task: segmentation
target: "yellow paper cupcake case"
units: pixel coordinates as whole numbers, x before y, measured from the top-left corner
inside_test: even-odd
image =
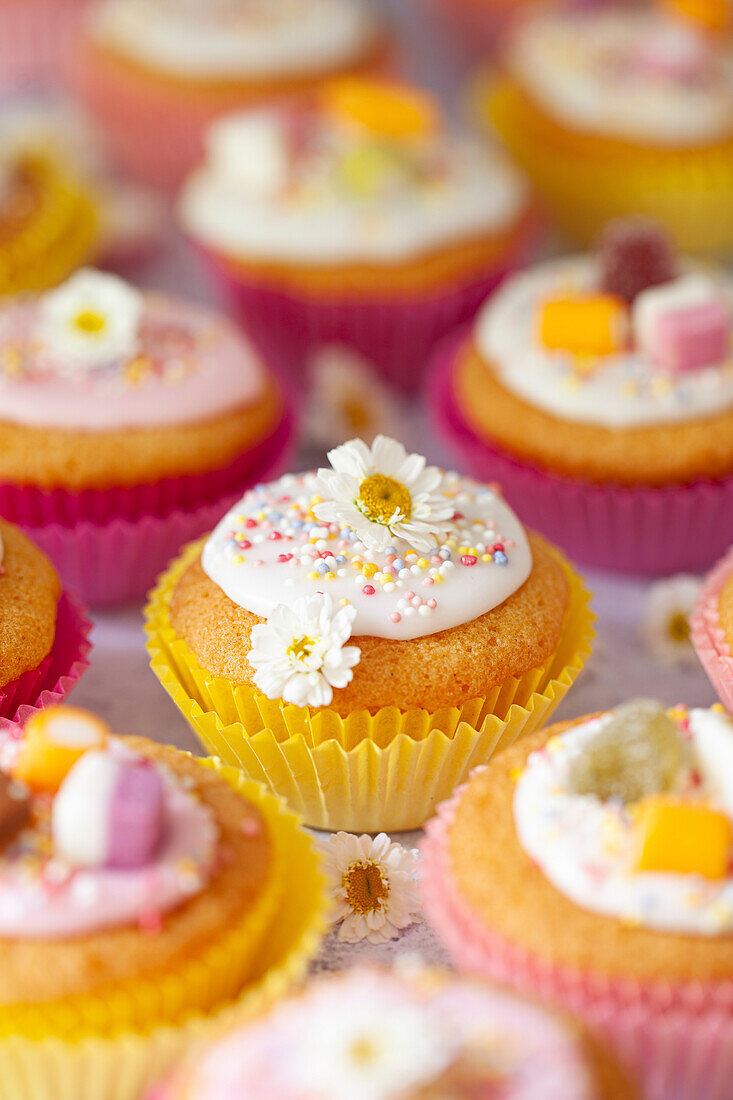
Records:
[[[487,76],[479,78],[472,91],[473,110],[482,125],[495,128],[519,164],[527,172],[555,221],[571,238],[585,245],[593,243],[609,218],[638,214],[658,218],[668,226],[681,249],[698,255],[728,252],[733,246],[733,138],[705,146],[675,149],[646,147],[634,143],[570,131],[543,114],[515,83],[506,78],[497,80]]]
[[[371,715],[364,710],[344,718],[328,708],[315,713],[265,698],[250,686],[215,677],[200,667],[190,649],[172,628],[169,609],[171,594],[184,570],[201,553],[202,541],[189,545],[162,575],[145,611],[151,667],[207,750],[268,785],[311,826],[319,829],[375,832],[408,830],[419,827],[476,765],[487,761],[493,753],[546,722],[581,670],[590,653],[594,632],[589,593],[560,551],[553,551],[565,570],[570,584],[570,601],[558,650],[545,664],[518,679],[511,678],[485,699],[473,699],[462,708],[447,708],[434,712],[385,708]]]
[[[261,785],[216,760],[203,761],[261,810],[273,843],[273,857],[277,888],[247,926],[257,954],[250,962],[248,984],[235,990],[224,977],[227,951],[233,946],[240,959],[243,951],[226,937],[195,973],[185,969],[164,983],[157,994],[149,989],[143,999],[148,1011],[145,1026],[130,1027],[130,1004],[141,1000],[142,983],[129,999],[101,997],[76,998],[76,1009],[65,1031],[58,1011],[49,1016],[44,1030],[39,1017],[19,1016],[17,1028],[0,1036],[0,1100],[139,1100],[142,1092],[170,1069],[190,1046],[238,1019],[261,1011],[301,977],[317,950],[327,921],[328,897],[317,851],[295,815]],[[199,1010],[186,1012],[184,1006],[198,1000]],[[211,1014],[202,1015],[202,992]]]

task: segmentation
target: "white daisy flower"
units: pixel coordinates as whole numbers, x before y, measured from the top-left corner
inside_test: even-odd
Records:
[[[338,937],[341,942],[354,943],[364,939],[373,944],[380,944],[396,938],[401,930],[419,921],[419,899],[416,880],[418,850],[406,849],[382,832],[373,839],[367,834],[357,837],[344,831],[331,836],[324,848],[327,875],[334,895],[333,922],[341,922]]]
[[[425,457],[415,454],[408,455],[402,444],[379,434],[370,448],[362,440],[354,439],[330,451],[328,456],[332,469],[319,469],[317,491],[325,499],[314,507],[314,513],[321,522],[335,522],[353,529],[369,551],[383,551],[396,538],[403,538],[414,550],[427,552],[444,540],[454,507],[440,492],[443,476],[439,468],[426,466]]]
[[[374,976],[365,970],[357,970],[343,977],[340,981],[317,988],[307,997],[308,1042],[292,1042],[293,1055],[286,1070],[287,1075],[307,1096],[317,1096],[325,1100],[386,1100],[406,1094],[437,1079],[457,1054],[453,1043],[432,1013],[398,981],[391,981],[383,975]],[[302,1030],[302,1015],[296,1022]]]
[[[266,623],[256,625],[252,631],[252,645],[247,659],[255,670],[255,684],[266,696],[299,706],[327,706],[332,702],[333,688],[344,688],[353,677],[352,669],[360,659],[359,647],[344,645],[350,636],[357,609],[348,604],[335,611],[330,595],[319,593],[298,599],[291,608],[281,603],[275,607]]]
[[[111,363],[133,358],[139,349],[139,330],[144,307],[143,295],[119,277],[91,269],[81,269],[58,288],[47,293],[41,299],[38,335],[70,373],[104,368]]]
[[[378,433],[396,435],[402,428],[399,405],[388,387],[381,382],[366,358],[345,345],[331,344],[318,349],[312,356],[309,365],[311,384],[305,419],[305,437],[314,447],[329,448],[357,435],[370,444]]]
[[[648,650],[659,663],[671,667],[691,666],[696,664],[697,658],[691,642],[689,620],[701,590],[701,581],[692,575],[680,574],[651,584],[646,597],[642,623],[642,634]]]

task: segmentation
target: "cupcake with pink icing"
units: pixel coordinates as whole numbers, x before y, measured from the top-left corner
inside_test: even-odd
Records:
[[[277,465],[291,434],[282,396],[262,361],[243,336],[220,317],[191,303],[136,289],[115,276],[84,269],[51,293],[9,299],[0,310],[0,514],[28,530],[55,562],[64,580],[93,601],[121,600],[142,594],[168,555],[187,539],[206,529],[227,503]]]
[[[598,1043],[564,1019],[504,991],[441,971],[368,969],[363,967],[311,983],[295,996],[279,1003],[265,1016],[231,1030],[188,1061],[155,1096],[155,1100],[220,1100],[245,1094],[253,1100],[336,1100],[347,1095],[372,1100],[425,1100],[445,1096],[461,1100],[477,1096],[500,1096],[505,1100],[628,1100],[637,1095],[629,1080]]]
[[[690,636],[698,656],[721,700],[729,712],[733,713],[733,545],[706,577],[690,621]]]

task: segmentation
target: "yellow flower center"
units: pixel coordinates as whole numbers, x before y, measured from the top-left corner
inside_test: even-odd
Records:
[[[386,877],[378,863],[370,860],[359,860],[352,863],[343,874],[343,884],[349,904],[355,912],[364,915],[370,912],[381,910],[389,894],[389,887]]]
[[[350,1051],[352,1062],[359,1066],[366,1066],[374,1062],[378,1053],[378,1047],[374,1040],[369,1036],[365,1036],[356,1040],[352,1045]]]
[[[288,648],[288,654],[299,660],[303,660],[310,655],[315,642],[313,638],[307,636],[303,636],[299,638],[294,638],[291,644]]]
[[[342,413],[345,417],[349,425],[351,431],[358,435],[368,426],[370,418],[369,413],[363,401],[353,397],[344,400],[342,404]]]
[[[671,639],[675,642],[681,644],[689,641],[690,635],[690,628],[688,620],[684,613],[680,612],[676,612],[670,618],[668,622],[668,633]]]
[[[401,483],[390,477],[382,474],[374,474],[362,481],[359,490],[359,495],[355,503],[364,516],[372,522],[388,526],[397,511],[408,521],[411,515],[412,503],[409,491]]]
[[[88,335],[97,335],[104,331],[107,326],[107,320],[104,315],[91,309],[80,311],[73,319],[73,326],[79,331]]]

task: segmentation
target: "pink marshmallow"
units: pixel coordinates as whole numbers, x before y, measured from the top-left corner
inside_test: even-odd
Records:
[[[713,281],[703,276],[692,275],[644,291],[637,297],[634,308],[634,326],[636,341],[641,351],[658,367],[676,373],[690,371],[711,365],[725,363],[730,353],[731,325],[730,308]]]
[[[159,845],[163,829],[164,801],[163,783],[159,771],[152,765],[143,761],[124,765],[121,769],[116,782],[109,807],[109,843],[106,864],[111,867],[124,868],[141,867],[151,862]]]

